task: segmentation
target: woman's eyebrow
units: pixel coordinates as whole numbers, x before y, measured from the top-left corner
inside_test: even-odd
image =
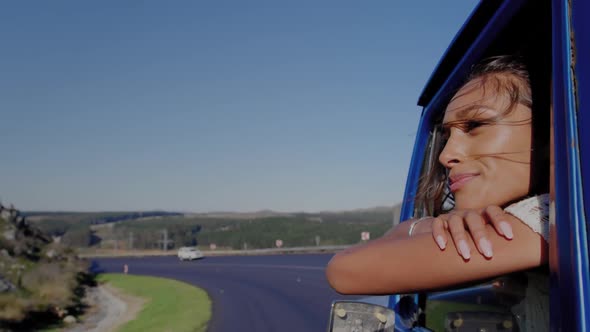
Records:
[[[487,110],[494,111],[496,110],[486,105],[480,104],[471,104],[471,105],[463,107],[460,108],[462,109],[456,110],[457,114],[456,112],[457,117],[464,117],[473,116],[471,113],[474,111],[481,111],[483,112]]]

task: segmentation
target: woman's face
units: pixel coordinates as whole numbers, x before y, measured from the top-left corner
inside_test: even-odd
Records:
[[[499,94],[488,82],[483,87],[479,78],[469,82],[459,90],[446,109],[443,121],[444,135],[448,139],[438,161],[448,170],[450,188],[455,197],[455,209],[478,209],[493,205],[503,206],[528,194],[530,181],[531,143],[531,109],[519,103],[510,112],[506,112],[511,103],[509,97],[503,93]],[[501,81],[508,79],[505,75],[495,75]]]

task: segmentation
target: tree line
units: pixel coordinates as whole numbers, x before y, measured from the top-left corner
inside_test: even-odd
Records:
[[[247,219],[236,217],[185,216],[178,214],[162,214],[154,218],[129,218],[131,214],[139,217],[140,213],[121,215],[119,220],[106,225],[89,222],[97,219],[90,216],[84,216],[84,221],[76,223],[74,218],[70,216],[60,223],[59,217],[52,216],[46,220],[40,219],[36,224],[47,233],[61,238],[64,243],[76,247],[85,248],[90,247],[128,249],[172,249],[184,246],[195,246],[208,247],[213,244],[218,248],[241,249],[273,248],[277,239],[282,240],[284,247],[291,247],[325,245],[346,245],[360,242],[360,232],[369,232],[372,238],[379,237],[391,227],[395,213],[399,213],[399,206],[389,209],[377,209],[332,213],[300,213]],[[116,216],[108,216],[112,220]]]

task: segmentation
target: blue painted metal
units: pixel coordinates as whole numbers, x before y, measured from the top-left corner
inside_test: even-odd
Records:
[[[550,245],[552,256],[558,261],[550,260],[551,275],[551,329],[555,331],[586,331],[590,325],[590,318],[586,313],[589,303],[588,293],[589,287],[588,252],[587,229],[583,213],[582,180],[581,176],[577,116],[573,82],[571,45],[570,4],[563,0],[554,0],[552,9],[553,31],[553,84],[555,176],[556,214],[554,230],[556,234]]]
[[[553,83],[555,172],[556,216],[555,235],[550,246],[555,261],[551,260],[551,329],[565,331],[587,331],[590,326],[590,316],[585,313],[590,307],[590,279],[588,229],[586,216],[590,216],[590,141],[590,129],[581,132],[580,128],[590,128],[590,49],[590,23],[586,16],[590,11],[590,1],[552,0],[553,42]],[[405,221],[413,216],[414,200],[433,118],[442,112],[452,92],[458,87],[473,64],[479,60],[496,35],[524,4],[525,0],[505,0],[460,59],[452,53],[456,66],[448,73],[449,60],[444,65],[448,67],[440,71],[444,58],[439,63],[428,84],[440,75],[445,79],[433,96],[420,96],[421,100],[426,100],[416,139],[407,179],[400,219]],[[389,307],[393,308],[398,300],[398,296],[390,296]],[[576,63],[572,62],[572,49],[575,53]],[[459,34],[465,33],[466,23]],[[453,42],[459,42],[457,36]],[[574,39],[574,45],[569,44]]]
[[[576,55],[577,61],[575,65],[575,74],[577,93],[578,120],[579,128],[587,128],[578,132],[579,138],[581,165],[582,182],[584,198],[585,214],[587,222],[590,217],[590,115],[590,22],[587,17],[590,13],[590,1],[574,1],[572,4],[572,15],[575,45]]]
[[[590,11],[590,0],[552,0],[552,48],[554,136],[555,182],[555,215],[550,246],[551,294],[550,322],[552,331],[590,331],[590,315],[585,314],[590,308],[590,289],[589,242],[587,218],[590,214],[590,23],[587,16]],[[417,134],[407,179],[400,218],[405,221],[413,216],[415,197],[433,119],[442,112],[452,92],[459,86],[473,64],[477,62],[502,28],[506,25],[524,4],[526,0],[505,0],[497,7],[491,6],[483,7],[482,2],[468,20],[478,20],[495,11],[483,29],[480,25],[466,23],[461,30],[453,42],[461,45],[451,45],[437,66],[424,91],[419,102],[424,107]],[[387,307],[394,308],[400,296],[391,295]],[[467,291],[457,290],[459,295],[469,295]],[[471,36],[476,32],[478,36],[472,40],[464,35]],[[465,31],[479,26],[481,31]],[[453,52],[448,52],[454,46]],[[470,291],[486,289],[480,288]]]
[[[527,2],[523,0],[504,1],[480,1],[477,6],[463,25],[438,63],[420,95],[418,102],[418,106],[426,106],[432,104],[432,95],[441,90],[441,86],[449,81],[450,74],[456,69],[457,65],[468,51],[472,49],[477,38],[482,39],[482,33],[486,31],[485,29],[492,29],[499,33],[499,28],[504,27],[506,22]],[[484,38],[490,38],[495,36],[487,34]]]

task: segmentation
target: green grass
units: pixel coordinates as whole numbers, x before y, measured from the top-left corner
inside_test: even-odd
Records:
[[[173,332],[194,331],[205,331],[211,316],[211,302],[205,291],[182,282],[174,280],[161,278],[118,274],[102,274],[98,276],[98,282],[107,282],[111,285],[131,295],[147,299],[146,303],[136,319],[124,325],[118,332],[145,331],[169,331]]]

